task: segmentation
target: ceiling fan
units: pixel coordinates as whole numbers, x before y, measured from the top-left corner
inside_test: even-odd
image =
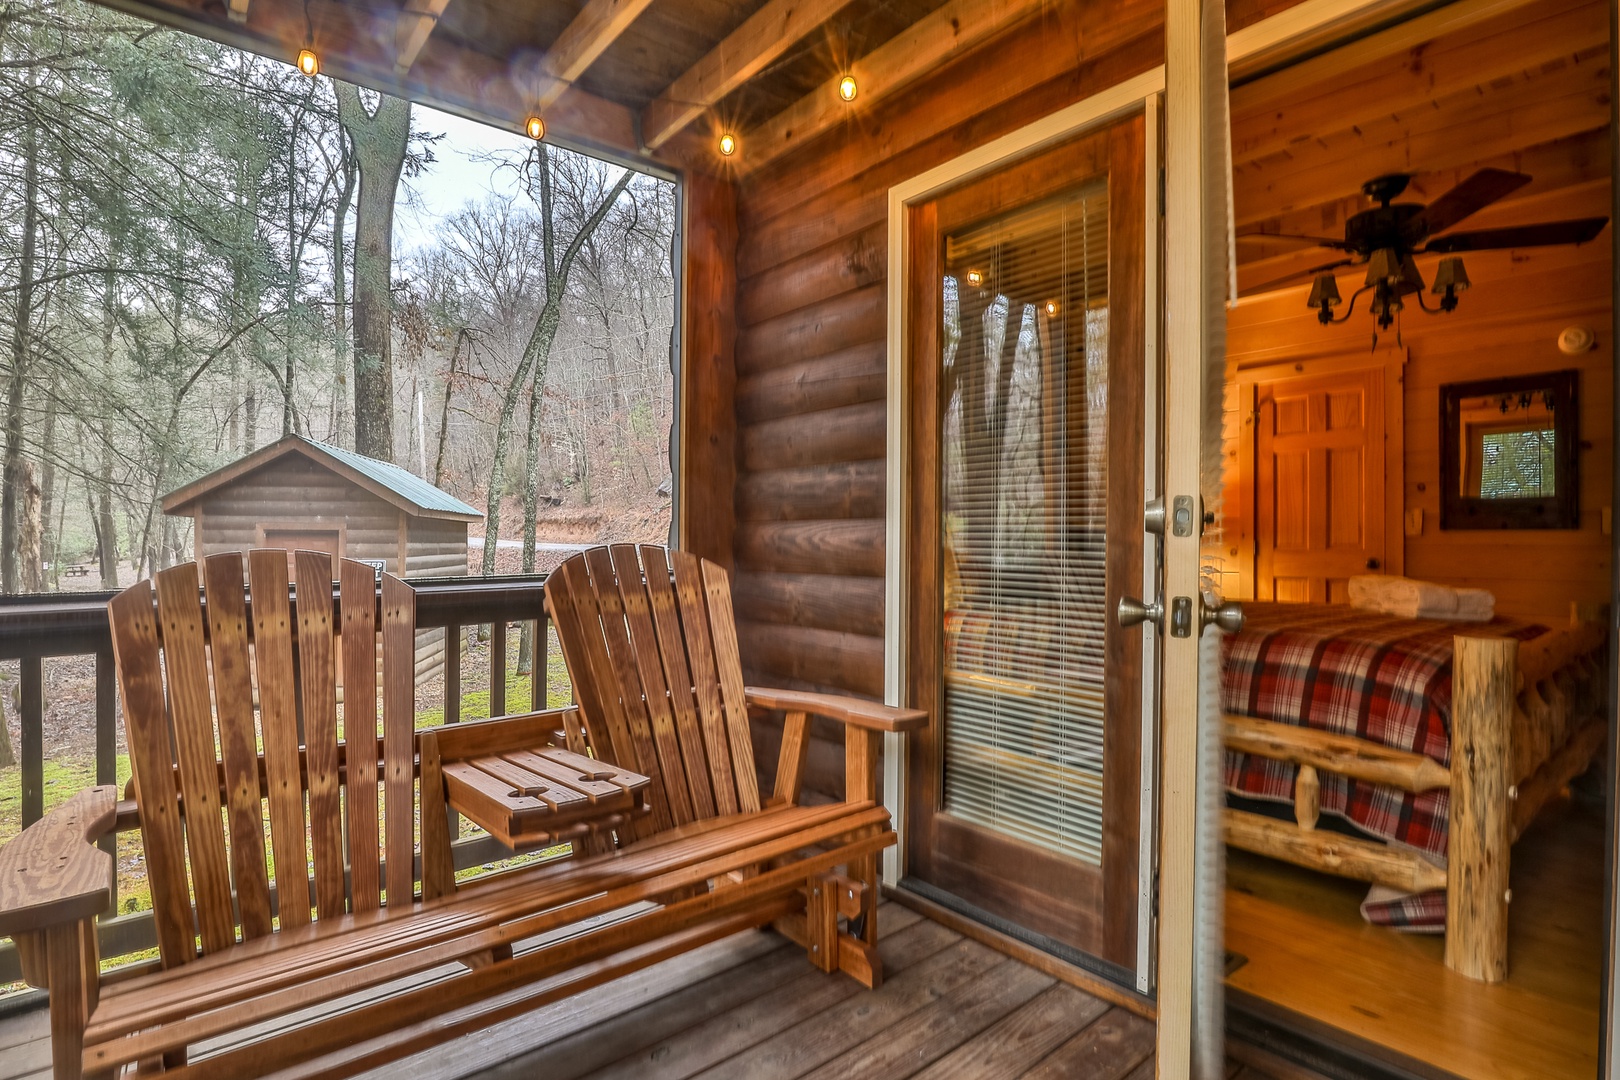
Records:
[[[1378,205],[1355,214],[1346,221],[1344,239],[1265,232],[1243,234],[1239,239],[1297,240],[1347,253],[1347,257],[1286,276],[1258,287],[1261,292],[1309,276],[1315,278],[1308,302],[1324,325],[1348,320],[1361,293],[1372,292],[1370,307],[1380,329],[1388,329],[1404,306],[1404,297],[1416,294],[1419,306],[1429,313],[1450,312],[1458,306],[1458,295],[1470,284],[1459,252],[1583,243],[1596,237],[1608,222],[1607,216],[1447,233],[1452,226],[1531,182],[1530,175],[1496,168],[1481,169],[1429,204],[1394,202],[1411,182],[1412,174],[1393,173],[1366,181],[1361,190]],[[1336,318],[1333,311],[1342,301],[1333,271],[1355,265],[1367,265],[1366,283],[1354,293],[1344,314]],[[1448,255],[1439,264],[1431,287],[1439,306],[1431,309],[1424,301],[1425,284],[1413,256],[1432,253]]]

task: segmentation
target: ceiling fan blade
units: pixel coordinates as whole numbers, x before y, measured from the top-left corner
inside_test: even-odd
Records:
[[[1411,243],[1425,236],[1441,232],[1530,182],[1530,175],[1494,168],[1486,168],[1478,171],[1432,202],[1406,225],[1405,233]]]
[[[1458,232],[1435,238],[1428,243],[1425,250],[1430,253],[1444,253],[1584,243],[1593,239],[1602,231],[1609,220],[1605,217],[1590,218],[1530,225]]]
[[[1341,239],[1309,235],[1265,232],[1240,233],[1235,237],[1239,242],[1259,240],[1288,240],[1341,250],[1351,250],[1345,241]]]
[[[1254,286],[1242,289],[1243,294],[1250,295],[1269,291],[1292,284],[1303,279],[1312,278],[1319,274],[1353,265],[1356,261],[1352,259],[1345,259],[1304,270],[1300,270],[1276,279]]]

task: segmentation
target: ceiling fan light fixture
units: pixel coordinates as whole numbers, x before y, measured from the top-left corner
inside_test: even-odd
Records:
[[[1392,248],[1381,248],[1374,251],[1370,257],[1365,283],[1366,287],[1375,287],[1381,284],[1399,284],[1404,276],[1401,260]]]
[[[1472,285],[1461,257],[1452,256],[1443,258],[1437,268],[1432,288],[1433,294],[1440,295],[1465,291]]]
[[[1319,320],[1325,323],[1331,322],[1333,309],[1342,301],[1335,277],[1332,273],[1323,273],[1315,276],[1308,302],[1308,307],[1317,311]]]

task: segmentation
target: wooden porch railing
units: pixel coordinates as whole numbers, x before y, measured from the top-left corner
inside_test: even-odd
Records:
[[[0,597],[0,661],[15,660],[20,663],[20,741],[17,748],[21,779],[22,827],[40,819],[44,812],[44,661],[53,658],[92,656],[95,662],[95,784],[117,783],[118,716],[115,673],[106,610],[111,592]],[[548,625],[543,610],[544,576],[418,578],[410,581],[417,594],[417,629],[445,629],[448,643],[457,641],[469,627],[489,625],[489,716],[546,707]],[[103,959],[114,959],[156,947],[150,910],[101,918],[98,926]],[[530,701],[507,702],[509,628],[526,623],[535,628]],[[463,720],[463,650],[451,646],[445,650],[443,722],[454,723]],[[507,855],[507,850],[485,835],[455,841],[455,864],[457,871]],[[20,970],[11,943],[0,944],[0,985],[20,980]],[[116,857],[114,837],[109,835],[101,845]],[[296,592],[292,599],[296,619]]]

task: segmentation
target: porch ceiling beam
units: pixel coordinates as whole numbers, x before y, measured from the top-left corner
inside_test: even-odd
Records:
[[[408,0],[396,20],[396,54],[394,68],[396,74],[403,75],[410,71],[448,5],[450,0]]]
[[[646,148],[654,151],[755,75],[844,7],[849,0],[770,0],[713,49],[667,87],[660,96],[648,105],[642,115],[643,142]]]
[[[564,29],[539,63],[540,84],[532,102],[535,112],[542,114],[562,97],[569,89],[650,4],[652,0],[589,0]]]
[[[250,0],[229,0],[227,12],[230,21],[236,23],[246,23],[250,4]]]
[[[849,66],[860,90],[856,103],[842,102],[837,92],[841,72],[755,130],[742,134],[738,168],[745,172],[756,169],[847,119],[854,110],[862,109],[908,85],[1018,21],[1041,10],[1044,0],[952,0]]]

